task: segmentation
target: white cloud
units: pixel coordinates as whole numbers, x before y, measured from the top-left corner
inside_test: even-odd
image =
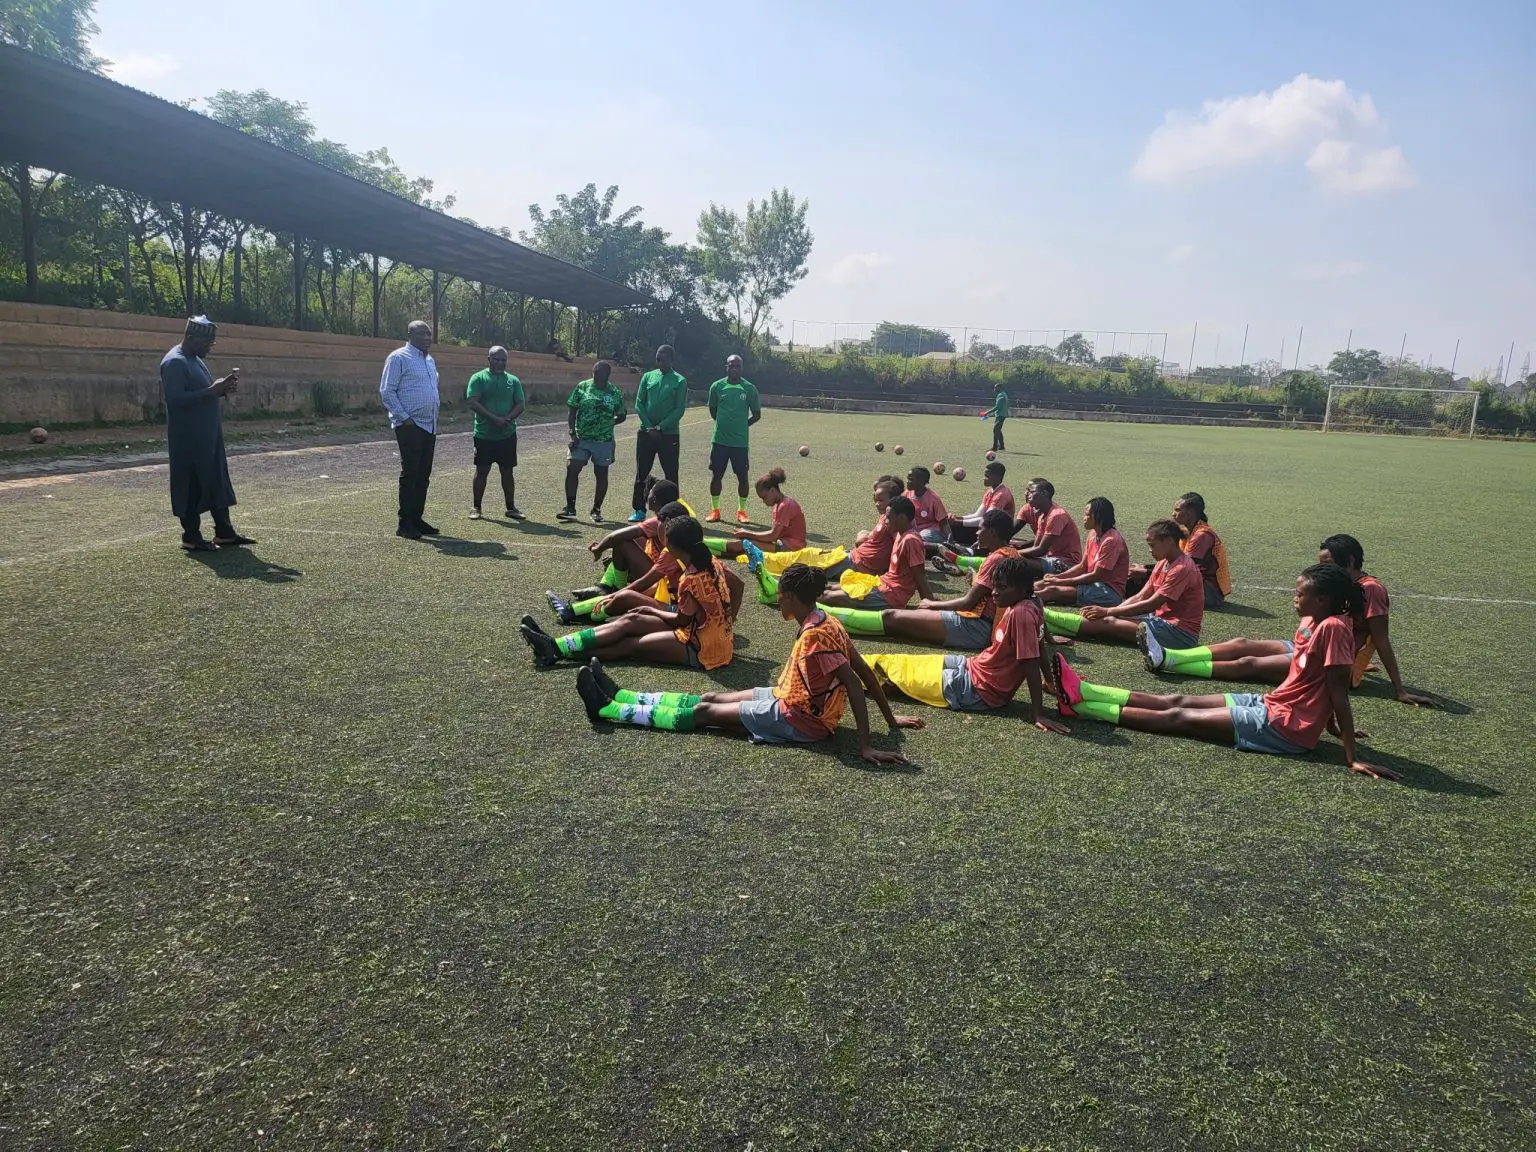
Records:
[[[1341,192],[1366,193],[1389,191],[1412,187],[1417,181],[1399,146],[1375,148],[1338,140],[1324,140],[1316,146],[1307,161],[1307,168],[1320,178],[1327,187]]]
[[[878,252],[849,253],[834,263],[829,270],[828,279],[835,285],[843,286],[866,280],[872,277],[874,273],[892,263],[892,257]]]
[[[1328,187],[1341,192],[1379,192],[1411,186],[1415,178],[1399,147],[1379,144],[1385,127],[1369,94],[1354,95],[1343,80],[1322,80],[1303,73],[1272,91],[1205,101],[1197,115],[1171,111],[1148,139],[1131,172],[1136,180],[1166,184],[1216,171],[1307,156],[1306,167]]]
[[[1348,278],[1361,275],[1367,271],[1367,265],[1357,260],[1340,260],[1311,263],[1298,266],[1295,271],[1296,278],[1305,281],[1323,281]]]
[[[1171,265],[1177,265],[1186,261],[1196,252],[1194,244],[1179,244],[1165,253],[1165,262]]]
[[[149,54],[138,52],[129,52],[111,62],[106,71],[114,80],[136,87],[143,87],[178,70],[179,64],[177,57],[168,53]]]

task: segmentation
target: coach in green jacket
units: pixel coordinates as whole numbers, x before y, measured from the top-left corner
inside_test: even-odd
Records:
[[[688,405],[687,380],[673,370],[674,349],[669,345],[662,345],[656,350],[655,360],[657,368],[642,375],[636,395],[636,410],[640,425],[636,443],[636,468],[630,522],[645,520],[645,482],[658,457],[666,479],[676,483],[679,475],[680,441],[680,423]]]

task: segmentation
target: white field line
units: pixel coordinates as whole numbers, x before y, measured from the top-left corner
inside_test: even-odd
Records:
[[[159,530],[97,541],[29,555],[0,560],[0,568],[44,562],[57,557],[65,557],[139,543],[165,536],[170,529]],[[66,474],[56,478],[36,477],[0,483],[0,492],[9,487],[37,487],[52,483],[69,482],[85,476],[107,475],[127,471],[149,471],[168,468],[168,464],[138,466],[130,469],[102,469],[94,472]],[[374,486],[332,493],[266,506],[266,510],[278,511],[333,500],[347,498],[376,491],[379,485],[394,482],[382,477]],[[297,449],[280,449],[267,452],[242,454],[254,456],[287,456],[341,450],[365,444],[393,444],[393,441],[380,440]],[[372,539],[392,534],[347,533],[328,530],[303,530],[274,525],[269,527],[251,524],[252,531],[279,532],[305,532]],[[544,549],[561,546],[516,539],[519,547]],[[533,428],[559,427],[563,425],[553,422],[527,426]],[[470,436],[470,433],[450,433],[442,438]],[[702,419],[683,423],[683,428],[706,421]]]
[[[1536,607],[1536,600],[1487,598],[1398,592],[1389,593],[1393,599],[1414,599],[1450,603],[1461,603]],[[1276,593],[1294,593],[1294,587],[1271,587],[1243,585],[1254,591]]]

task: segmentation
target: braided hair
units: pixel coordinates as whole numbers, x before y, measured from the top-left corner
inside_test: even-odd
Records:
[[[787,594],[798,602],[807,605],[814,605],[825,590],[827,582],[826,570],[798,563],[790,566],[780,576],[778,589],[781,596]]]
[[[1353,615],[1363,607],[1363,595],[1357,581],[1341,565],[1327,563],[1314,565],[1304,570],[1301,575],[1302,581],[1331,604],[1328,615],[1347,614]]]
[[[1116,516],[1113,503],[1106,497],[1099,496],[1091,499],[1088,503],[1088,508],[1101,534],[1114,528],[1116,523]]]

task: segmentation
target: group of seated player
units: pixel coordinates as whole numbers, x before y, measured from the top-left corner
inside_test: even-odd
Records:
[[[804,743],[831,737],[846,705],[854,711],[861,757],[876,763],[902,762],[902,755],[870,745],[867,694],[892,729],[923,727],[922,720],[893,713],[885,688],[930,706],[966,711],[1004,708],[1027,685],[1032,724],[1046,732],[1068,731],[1045,706],[1048,693],[1061,717],[1075,716],[1271,753],[1303,754],[1316,746],[1325,728],[1339,737],[1352,771],[1386,778],[1392,773],[1357,758],[1349,695],[1378,653],[1400,701],[1428,705],[1434,701],[1405,690],[1389,636],[1387,590],[1363,571],[1364,551],[1351,535],[1330,536],[1297,582],[1294,604],[1301,623],[1292,641],[1242,639],[1201,647],[1202,616],[1231,592],[1228,558],[1196,492],[1179,498],[1172,519],[1154,521],[1144,536],[1153,562],[1137,576],[1109,498],[1090,499],[1081,517],[1087,545],[1045,478],[1030,481],[1023,515],[1017,518],[1002,464],[992,463],[981,505],[972,516],[951,519],[922,467],[873,483],[876,523],[848,548],[809,548],[804,510],[783,491],[788,476],[778,467],[759,479],[756,493],[773,512],[768,530],[737,530],[733,539],[709,538],[669,481],[650,485],[647,520],[612,532],[590,546],[595,558],[612,557],[600,585],[549,599],[563,623],[590,625],[561,637],[548,636],[530,615],[520,625],[538,668],[579,659],[577,687],[591,719],[686,731],[702,727],[735,729],[762,743]],[[759,598],[797,626],[795,646],[775,687],[699,695],[621,690],[604,666],[628,658],[711,670],[730,662],[744,591],[737,560],[755,577]],[[1272,693],[1193,696],[1138,693],[1083,681],[1051,647],[1091,639],[1137,645],[1155,673],[1278,684]],[[975,655],[859,654],[849,634],[940,646]],[[929,552],[943,570],[973,573],[964,595],[939,600],[927,582]]]

